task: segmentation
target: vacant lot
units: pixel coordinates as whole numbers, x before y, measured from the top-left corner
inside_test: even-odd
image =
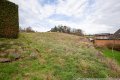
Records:
[[[117,62],[111,62],[111,60],[103,56],[101,52],[97,51],[90,42],[86,39],[82,37],[78,36],[60,33],[21,33],[19,39],[0,39],[0,54],[4,54],[0,56],[0,58],[8,58],[12,60],[12,62],[6,63],[0,63],[0,80],[75,80],[79,78],[107,78],[112,77],[117,78],[115,77],[120,77],[120,75],[119,66],[115,63]],[[16,56],[20,56],[20,58],[19,59],[15,59]],[[14,53],[16,54],[11,54]]]

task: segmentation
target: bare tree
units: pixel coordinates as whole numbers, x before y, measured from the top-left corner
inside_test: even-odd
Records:
[[[83,31],[80,29],[71,28],[67,26],[57,25],[59,26],[56,26],[49,31],[54,32],[61,32],[71,34],[82,36],[83,36]]]
[[[26,32],[35,32],[31,27],[27,27],[26,30]]]

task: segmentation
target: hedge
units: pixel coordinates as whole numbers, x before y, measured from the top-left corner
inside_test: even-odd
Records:
[[[18,14],[18,6],[15,4],[6,0],[0,0],[0,38],[18,38],[19,31],[19,27]]]

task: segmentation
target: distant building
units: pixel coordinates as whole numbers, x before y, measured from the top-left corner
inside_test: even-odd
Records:
[[[99,34],[95,34],[94,38],[97,39],[109,39],[109,37],[113,34],[107,33],[103,33]]]
[[[95,45],[100,47],[104,46],[113,45],[118,45],[116,46],[120,45],[120,29],[117,31],[112,35],[107,33],[108,34],[101,34],[97,35],[99,34],[95,35],[94,43]]]
[[[0,38],[17,38],[18,37],[19,29],[19,22],[18,19],[19,21],[18,16],[18,5],[14,4],[15,3],[10,2],[7,0],[0,0]]]

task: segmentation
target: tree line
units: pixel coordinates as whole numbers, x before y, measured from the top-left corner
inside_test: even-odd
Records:
[[[67,26],[59,25],[57,26],[56,26],[53,28],[51,28],[50,32],[59,32],[71,34],[82,36],[83,36],[83,31],[80,29],[71,28]]]
[[[36,32],[30,27],[24,28],[24,29],[20,27],[19,30],[19,32]]]
[[[52,27],[50,31],[47,32],[60,32],[65,33],[72,34],[80,36],[83,36],[84,35],[82,30],[80,29],[71,28],[67,26],[60,25],[56,26],[53,28]],[[24,29],[20,27],[19,30],[19,32],[36,32],[30,27],[24,28]]]

